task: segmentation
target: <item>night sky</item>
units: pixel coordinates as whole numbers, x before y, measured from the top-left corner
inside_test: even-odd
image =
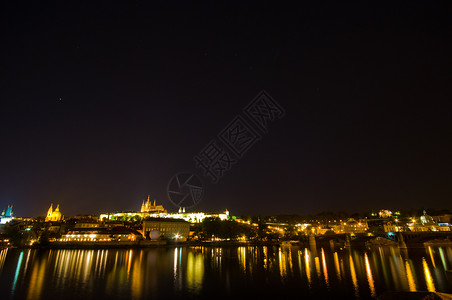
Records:
[[[446,2],[406,1],[385,4],[378,1],[340,4],[318,1],[292,8],[265,1],[252,5],[219,3],[150,3],[146,1],[105,1],[101,4],[69,4],[61,1],[54,5],[40,3],[1,4],[0,159],[0,209],[12,204],[15,214],[22,217],[45,215],[50,203],[59,204],[65,216],[140,209],[142,200],[149,195],[169,211],[178,210],[166,197],[167,184],[171,177],[181,171],[197,172],[205,187],[204,199],[193,210],[222,211],[227,208],[233,214],[301,214],[331,211],[361,212],[368,210],[430,207],[451,209],[452,191],[452,127],[451,123],[452,11]],[[268,124],[268,131],[214,185],[192,159],[231,122],[263,89],[285,109],[285,116]]]

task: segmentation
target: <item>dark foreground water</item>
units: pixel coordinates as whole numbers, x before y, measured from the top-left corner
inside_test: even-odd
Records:
[[[279,299],[288,296],[299,298],[373,298],[387,291],[425,291],[452,292],[452,284],[445,271],[452,268],[452,249],[448,247],[433,247],[403,251],[396,248],[383,247],[371,250],[357,249],[346,250],[323,248],[313,249],[293,246],[285,247],[270,246],[266,247],[186,247],[141,249],[75,250],[33,250],[5,249],[0,252],[0,285],[1,299],[143,299],[205,298],[236,299],[270,298]]]

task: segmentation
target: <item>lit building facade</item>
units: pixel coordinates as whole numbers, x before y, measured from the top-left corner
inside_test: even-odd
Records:
[[[124,228],[116,228],[112,229],[102,228],[79,228],[70,231],[66,234],[61,237],[58,241],[61,242],[131,242],[136,241],[142,238],[142,235],[137,232]]]
[[[11,205],[7,207],[6,211],[4,210],[1,215],[0,220],[0,224],[5,224],[10,221],[14,219],[14,218],[12,210],[12,206]]]
[[[99,220],[104,221],[108,220],[110,221],[114,220],[131,221],[138,221],[144,219],[148,217],[162,217],[167,214],[167,212],[162,205],[156,205],[155,200],[152,204],[148,195],[147,201],[143,201],[140,212],[135,211],[131,211],[111,213],[104,213],[100,214]]]
[[[451,231],[450,224],[448,223],[439,223],[435,222],[434,218],[428,215],[424,209],[422,217],[420,215],[419,222],[416,218],[412,218],[411,222],[407,224],[411,232],[412,231],[417,231],[415,232],[424,231]]]
[[[217,217],[223,220],[229,219],[229,211],[225,209],[225,212],[221,213],[215,213],[195,212],[189,213],[185,212],[185,209],[180,209],[178,213],[169,213],[164,209],[162,205],[156,205],[155,201],[151,204],[149,195],[147,201],[142,203],[140,212],[132,211],[124,212],[108,213],[104,213],[100,214],[99,219],[101,221],[112,221],[116,220],[129,221],[136,221],[143,220],[147,218],[162,218],[181,219],[191,223],[200,223],[206,218],[213,217],[213,218]]]
[[[209,213],[199,212],[187,213],[185,212],[171,213],[160,216],[158,217],[168,218],[181,219],[191,223],[201,223],[206,218],[214,218],[218,217],[221,221],[229,219],[229,211],[227,210],[226,209],[224,213]]]
[[[363,233],[367,232],[368,228],[368,224],[367,224],[366,220],[362,220],[357,221],[353,218],[349,218],[347,221],[339,225],[333,225],[332,227],[334,232],[338,234],[347,233]]]
[[[58,204],[55,210],[53,210],[53,205],[52,203],[47,213],[45,220],[47,222],[54,222],[61,221],[62,219],[62,215],[59,209],[59,205]]]
[[[153,205],[150,200],[150,195],[148,195],[147,202],[143,201],[141,208],[141,213],[158,214],[163,213],[167,213],[167,212],[163,207],[162,205],[156,205],[154,199]]]
[[[143,221],[143,233],[145,237],[151,236],[151,231],[158,231],[161,237],[165,239],[181,241],[186,241],[189,235],[190,229],[190,223],[186,221],[182,220],[165,218],[151,218]]]

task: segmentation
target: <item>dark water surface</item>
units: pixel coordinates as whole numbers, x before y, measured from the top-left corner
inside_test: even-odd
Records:
[[[272,246],[246,246],[242,247],[186,247],[142,249],[62,250],[8,249],[0,250],[0,277],[1,299],[119,299],[230,298],[248,299],[253,298],[273,298],[278,299],[288,296],[299,298],[373,298],[387,291],[434,291],[452,293],[452,284],[445,271],[452,269],[452,247],[428,247],[424,249],[411,249],[403,251],[397,248],[383,247],[371,250],[359,249],[332,250],[328,248],[308,248],[293,246],[284,247]]]

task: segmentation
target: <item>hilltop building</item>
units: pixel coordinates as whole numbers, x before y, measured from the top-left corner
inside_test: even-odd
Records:
[[[151,204],[150,197],[150,195],[148,195],[147,202],[143,201],[141,208],[141,213],[159,214],[160,213],[167,213],[167,212],[163,207],[162,205],[156,205],[154,200],[153,204]]]
[[[379,217],[382,218],[389,218],[393,215],[392,211],[388,210],[380,210],[379,213]]]
[[[4,209],[3,211],[0,218],[0,224],[5,224],[10,221],[14,219],[13,213],[12,210],[12,205],[10,205],[9,207],[8,205],[6,212]]]
[[[167,214],[167,212],[162,205],[156,205],[155,200],[151,203],[149,194],[147,200],[143,202],[141,206],[141,211],[131,211],[111,213],[104,213],[100,214],[99,221],[110,220],[120,220],[127,221],[134,220],[138,221],[145,218],[150,217],[160,217]]]
[[[62,215],[59,209],[59,205],[58,204],[55,210],[53,210],[53,205],[52,203],[47,213],[47,215],[45,219],[46,222],[54,222],[61,221],[62,217]]]
[[[230,211],[226,210],[222,213],[212,213],[198,212],[186,213],[184,208],[183,210],[179,210],[179,212],[177,213],[171,213],[161,216],[165,218],[181,219],[191,223],[199,223],[203,222],[205,218],[218,218],[223,221],[229,219],[229,212]]]
[[[164,209],[162,205],[156,205],[155,199],[152,204],[148,195],[147,201],[143,201],[140,212],[136,211],[132,211],[111,213],[106,213],[100,214],[99,220],[102,221],[108,220],[111,221],[129,221],[133,220],[138,221],[143,219],[152,218],[164,218],[181,219],[191,223],[198,223],[202,222],[205,218],[212,217],[217,217],[223,220],[229,219],[229,213],[226,209],[224,213],[220,213],[190,212],[192,213],[185,212],[185,208],[180,208],[178,213],[168,213],[166,209]]]

